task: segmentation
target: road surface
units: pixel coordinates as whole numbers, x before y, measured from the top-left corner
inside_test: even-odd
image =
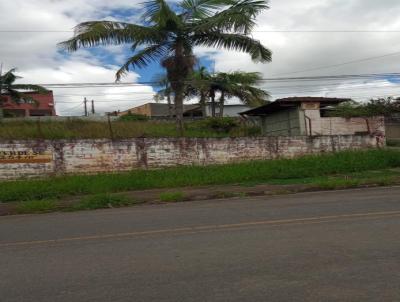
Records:
[[[67,213],[5,217],[0,218],[0,301],[74,302],[85,301],[202,301],[400,301],[400,187],[264,197],[142,206],[130,208]]]

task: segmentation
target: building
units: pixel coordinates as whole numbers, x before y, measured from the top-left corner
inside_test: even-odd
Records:
[[[245,105],[239,104],[225,104],[224,107],[223,112],[223,116],[226,117],[240,117],[240,113],[246,110],[250,110],[252,108],[250,107]],[[196,105],[198,106],[187,112],[188,115],[191,112],[195,113],[195,116],[202,116],[202,113],[200,105]],[[206,111],[206,117],[211,117],[212,115],[212,105],[211,103],[207,103],[205,113]],[[215,106],[215,110],[216,116],[219,116],[220,111],[220,107],[218,103],[216,103]]]
[[[261,124],[263,134],[269,136],[296,136],[337,135],[349,135],[371,133],[380,133],[384,134],[385,130],[384,125],[384,118],[379,116],[370,118],[352,118],[330,117],[329,112],[336,106],[350,99],[315,97],[291,97],[289,98],[279,99],[272,103],[250,110],[240,113],[244,117],[255,120]]]
[[[138,114],[147,116],[153,118],[165,118],[171,115],[174,116],[174,107],[172,104],[170,109],[169,105],[164,103],[148,103],[123,111],[118,113],[119,116],[130,114]],[[198,118],[202,118],[202,112],[201,108],[199,104],[188,104],[183,106],[183,113],[184,117]],[[243,105],[230,105],[226,104],[224,107],[224,117],[238,117],[240,112],[251,109],[250,107]],[[211,107],[211,103],[206,104],[206,116],[210,118],[212,110]],[[216,113],[218,117],[219,111],[219,105],[217,102],[216,107]]]
[[[36,93],[32,92],[24,93],[28,98],[17,101],[13,101],[10,96],[6,94],[1,96],[3,100],[0,103],[0,108],[2,109],[4,117],[18,117],[41,116],[56,116],[55,108],[53,92],[50,91],[45,93]]]
[[[135,114],[147,116],[151,118],[165,118],[169,116],[174,116],[174,109],[173,105],[169,106],[168,104],[162,103],[148,103],[135,107],[134,107],[124,111],[118,112],[118,115],[121,116],[129,114]],[[184,113],[187,111],[197,107],[197,105],[184,105],[183,109]]]

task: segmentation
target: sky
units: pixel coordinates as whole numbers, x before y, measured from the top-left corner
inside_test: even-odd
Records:
[[[254,64],[247,54],[216,49],[196,48],[195,53],[204,65],[217,71],[259,71],[265,78],[278,77],[295,77],[329,75],[384,73],[398,73],[400,57],[400,19],[396,17],[400,14],[400,0],[270,0],[270,8],[259,16],[252,36],[260,41],[273,52],[272,62],[267,64]],[[0,2],[0,59],[4,70],[15,67],[22,78],[18,83],[109,83],[115,81],[115,72],[129,55],[129,46],[113,46],[80,50],[74,53],[65,53],[58,48],[56,44],[71,37],[73,27],[81,22],[92,20],[115,20],[138,23],[140,16],[141,0],[14,0]],[[373,97],[400,95],[400,79],[396,77],[379,77],[366,80],[313,81],[263,82],[262,87],[270,92],[272,99],[293,96],[314,96],[349,97],[361,101]],[[95,100],[97,113],[118,110],[123,110],[152,101],[155,89],[149,85],[136,85],[127,87],[54,88],[57,113],[61,115],[83,115],[83,97]],[[122,80],[127,83],[148,82],[163,69],[155,63],[145,69],[132,71]]]

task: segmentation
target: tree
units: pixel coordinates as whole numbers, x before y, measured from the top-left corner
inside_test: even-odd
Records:
[[[186,89],[186,96],[191,97],[198,97],[203,117],[207,116],[206,107],[208,98],[209,100],[210,84],[211,74],[208,72],[206,67],[201,66],[196,70],[194,71],[188,85]]]
[[[17,102],[23,99],[32,99],[31,97],[26,95],[26,93],[20,91],[22,90],[31,92],[44,93],[48,92],[48,90],[40,85],[24,84],[13,84],[17,79],[22,78],[14,74],[16,70],[15,67],[4,74],[0,74],[0,101],[5,101],[4,95],[9,95],[13,101]]]
[[[269,96],[269,94],[265,91],[255,86],[262,80],[261,74],[256,72],[247,72],[238,71],[230,73],[219,72],[211,76],[211,90],[210,94],[214,99],[216,91],[220,93],[219,104],[219,116],[223,117],[224,106],[226,99],[233,98],[238,98],[243,103],[251,107],[255,107],[263,105],[267,103]],[[215,101],[211,103],[215,107]],[[213,109],[214,116],[215,116],[215,109]]]
[[[142,24],[134,24],[110,21],[96,21],[80,23],[75,29],[74,37],[60,44],[67,51],[75,51],[80,48],[111,44],[116,45],[127,43],[131,44],[134,53],[119,70],[116,75],[117,81],[132,68],[141,68],[146,66],[151,62],[160,62],[165,69],[175,97],[175,111],[178,131],[182,134],[183,130],[183,102],[185,86],[185,82],[192,71],[196,61],[193,51],[194,47],[201,46],[221,48],[240,51],[250,54],[253,60],[259,62],[266,62],[271,61],[271,52],[258,41],[249,36],[255,24],[255,17],[268,7],[265,0],[184,0],[170,5],[164,0],[152,0],[145,3]]]
[[[0,106],[7,101],[6,95],[10,97],[12,101],[17,102],[21,101],[23,99],[27,101],[35,102],[34,98],[30,96],[26,95],[26,91],[32,92],[43,93],[49,92],[48,90],[40,85],[24,84],[15,84],[15,81],[22,77],[20,77],[15,74],[16,68],[10,70],[3,74],[0,69]],[[0,112],[0,116],[2,116],[2,112]]]
[[[156,92],[156,93],[154,97],[155,101],[158,102],[161,100],[167,99],[168,109],[168,118],[172,118],[173,114],[172,113],[172,106],[171,97],[172,91],[170,83],[169,83],[167,75],[163,74],[158,74],[158,75],[154,77],[152,82],[154,82],[156,87],[162,88]]]
[[[341,104],[330,113],[331,116],[338,116],[347,118],[356,117],[368,117],[381,115],[387,117],[389,117],[396,114],[400,114],[400,98],[387,97],[389,98],[385,98],[371,99],[367,102],[363,103],[357,102],[352,100]]]

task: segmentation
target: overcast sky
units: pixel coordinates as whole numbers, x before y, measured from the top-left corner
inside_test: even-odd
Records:
[[[253,64],[248,55],[235,52],[196,49],[197,56],[202,56],[207,65],[211,65],[209,60],[215,60],[215,70],[220,71],[230,71],[237,70],[262,72],[265,77],[383,73],[398,72],[400,56],[400,7],[399,0],[272,0],[270,4],[270,9],[258,17],[258,26],[252,35],[273,51],[273,62],[268,64]],[[122,63],[129,53],[125,47],[108,47],[104,49],[83,50],[73,54],[61,53],[56,44],[71,37],[72,32],[24,32],[18,33],[0,32],[0,61],[4,63],[4,70],[16,66],[20,75],[24,77],[20,82],[31,83],[68,83],[91,82],[113,82],[118,65]],[[12,1],[0,1],[0,31],[14,30],[41,31],[69,31],[79,22],[98,19],[118,20],[136,22],[141,0],[14,0]],[[273,99],[296,95],[309,95],[351,97],[359,100],[380,96],[399,95],[399,80],[391,78],[379,78],[366,81],[300,82],[265,83],[263,87],[271,92]],[[85,96],[96,101],[96,106],[99,112],[126,109],[152,100],[153,87],[143,85],[133,87],[103,88],[54,89],[57,105],[57,113],[62,115],[82,114],[82,101]],[[160,70],[156,64],[149,68],[132,72],[125,78],[124,82],[148,81]],[[385,57],[334,67],[309,70],[320,67],[379,56]],[[314,31],[389,31],[385,32],[312,32]]]

